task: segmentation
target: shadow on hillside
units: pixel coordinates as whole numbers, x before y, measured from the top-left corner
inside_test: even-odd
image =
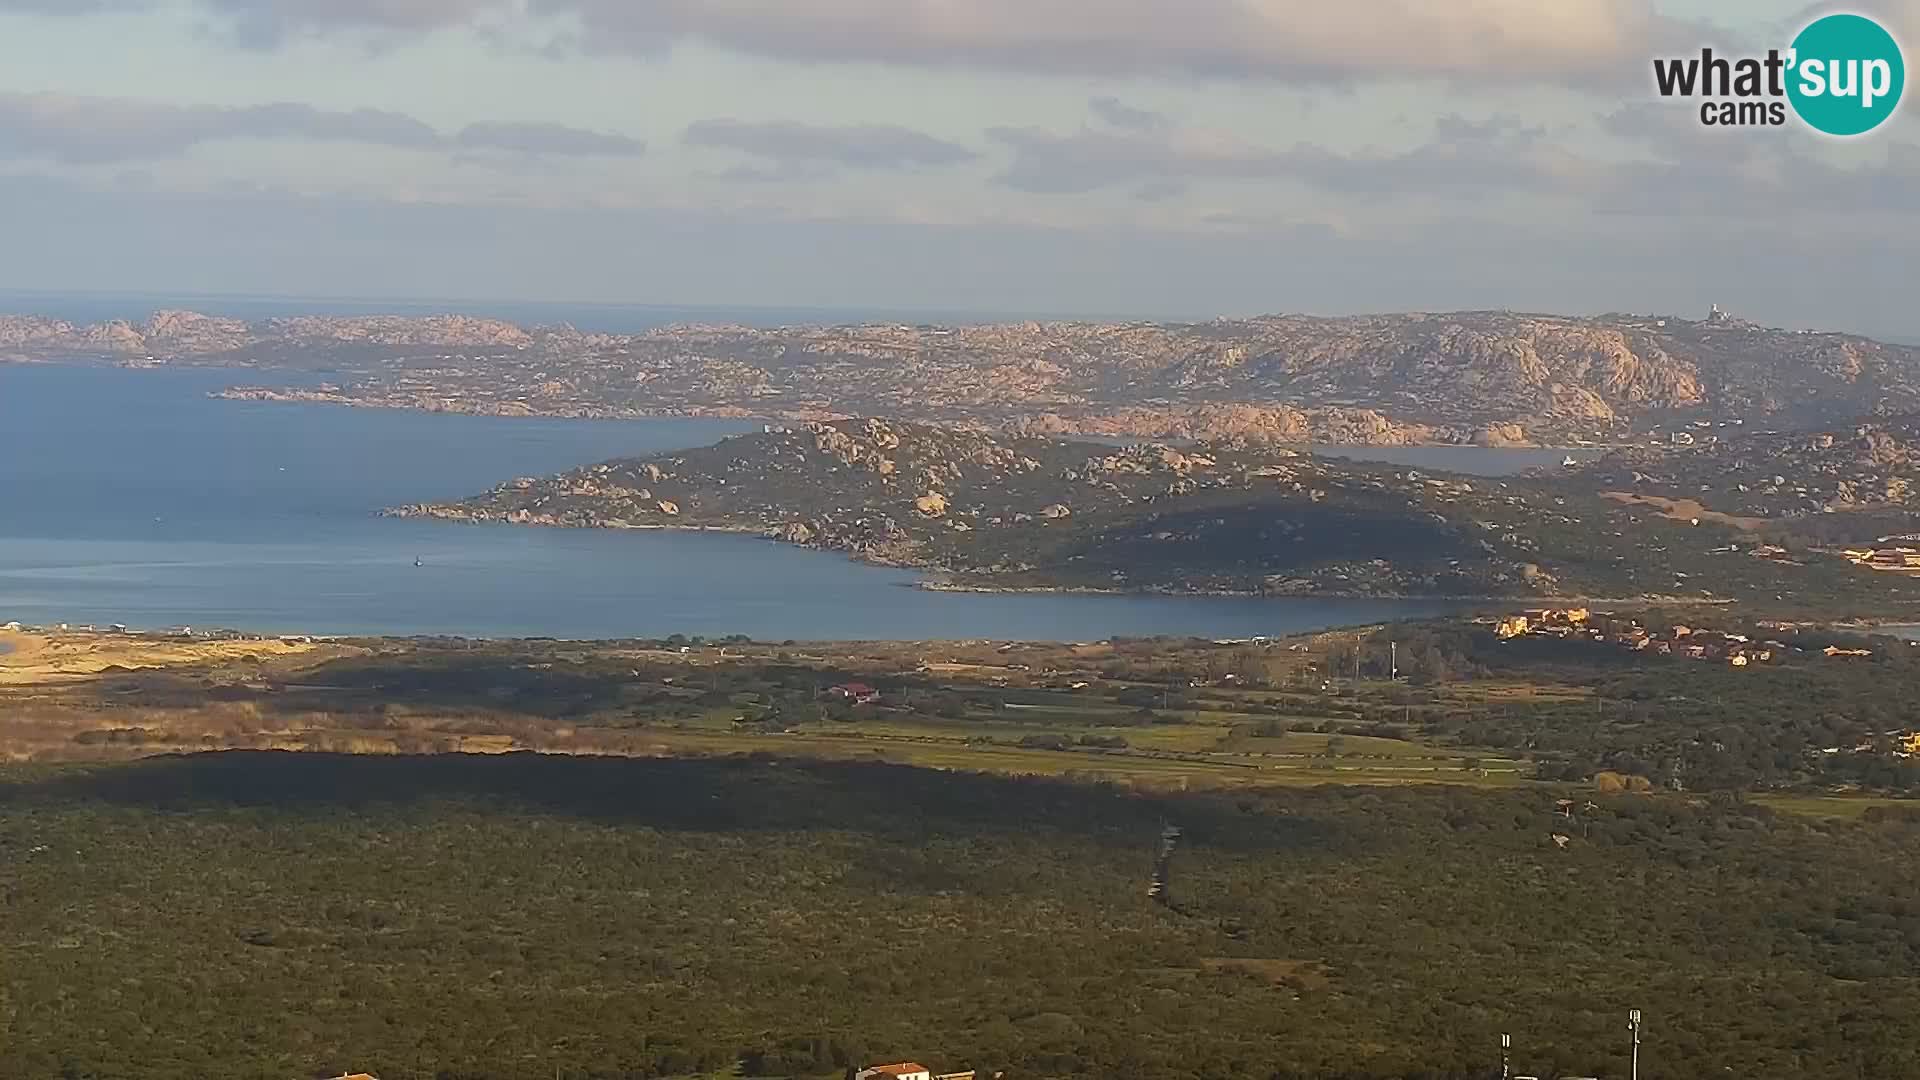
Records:
[[[1125,849],[1149,850],[1163,823],[1174,820],[1228,850],[1320,847],[1341,831],[1330,822],[1295,813],[1266,813],[1260,800],[1220,795],[1144,795],[1049,779],[928,770],[882,763],[801,762],[764,757],[716,759],[651,759],[515,754],[493,755],[366,756],[266,751],[227,751],[152,758],[125,764],[68,770],[0,783],[0,804],[93,801],[174,811],[226,806],[308,813],[353,812],[451,802],[511,812],[553,813],[659,828],[717,831],[822,829],[859,831],[911,843],[931,836],[1050,829]]]

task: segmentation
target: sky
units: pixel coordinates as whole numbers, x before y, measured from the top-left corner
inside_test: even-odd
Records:
[[[1920,103],[1869,135],[1838,141],[1798,127],[1705,128],[1692,104],[1657,97],[1653,58],[1781,47],[1815,14],[1847,9],[1876,16],[1917,53],[1920,0],[1808,8],[1804,0],[24,0],[0,0],[0,290],[403,298],[1026,313],[1155,318],[1476,308],[1702,314],[1711,302],[1766,323],[1920,338],[1913,279],[1920,227]]]

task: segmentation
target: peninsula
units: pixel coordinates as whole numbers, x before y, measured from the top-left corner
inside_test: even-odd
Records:
[[[1903,531],[1920,454],[1909,454],[1910,421],[1790,437],[1764,434],[1661,452],[1623,451],[1586,465],[1497,480],[1342,461],[1248,440],[1116,446],[867,418],[766,428],[704,448],[584,466],[555,476],[515,478],[469,500],[395,507],[392,516],[568,527],[718,529],[753,532],[882,564],[925,569],[939,587],[979,589],[1082,589],[1335,596],[1542,597],[1711,602],[1746,600],[1777,607],[1905,615],[1920,598],[1915,576],[1865,572],[1846,555],[1860,542]],[[1781,440],[1811,448],[1796,457],[1781,450]],[[1772,467],[1787,475],[1740,478]]]
[[[33,316],[0,316],[0,359],[252,367],[260,377],[226,396],[487,414],[576,417],[711,416],[807,421],[877,415],[1030,434],[1088,434],[1176,440],[1238,438],[1284,443],[1545,445],[1660,441],[1697,422],[1800,428],[1920,409],[1920,350],[1850,335],[1764,328],[1715,310],[1705,319],[1625,314],[1579,317],[1490,311],[1327,317],[1280,315],[1190,323],[1029,322],[997,325],[674,326],[633,334],[588,333],[568,326],[527,327],[474,317],[304,316],[249,321],[161,311],[145,321],[80,325]],[[325,384],[273,378],[283,372],[326,373]]]

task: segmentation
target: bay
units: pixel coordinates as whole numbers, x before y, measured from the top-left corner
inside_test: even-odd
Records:
[[[711,420],[596,421],[492,418],[298,404],[220,401],[206,396],[236,379],[226,371],[0,365],[0,621],[233,629],[266,633],[607,637],[745,634],[764,640],[988,638],[1057,641],[1160,634],[1244,638],[1448,611],[1448,602],[1042,594],[955,594],[910,588],[919,576],[739,535],[538,529],[379,518],[384,505],[462,497],[514,476],[537,475],[608,458],[707,444],[755,425]]]

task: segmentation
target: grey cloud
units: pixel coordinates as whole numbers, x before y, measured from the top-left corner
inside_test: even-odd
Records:
[[[1000,68],[1049,73],[1249,78],[1296,84],[1416,79],[1483,84],[1617,85],[1643,77],[1649,55],[1700,41],[1699,27],[1655,13],[1648,0],[1496,0],[1468,5],[1452,0],[1261,0],[969,0],[965,5],[939,0],[529,0],[536,11],[576,17],[593,48],[651,53],[688,38],[762,55],[796,59]]]
[[[341,141],[402,148],[486,147],[544,154],[635,154],[642,148],[635,140],[554,125],[532,124],[476,124],[450,139],[416,118],[401,113],[371,109],[332,111],[292,102],[240,107],[168,104],[56,94],[0,94],[0,158],[42,158],[72,164],[99,164],[173,157],[205,142],[241,138],[292,138]]]
[[[1012,161],[995,182],[1017,190],[1040,194],[1079,194],[1113,186],[1192,179],[1244,179],[1282,175],[1286,169],[1285,156],[1229,138],[1177,131],[1151,134],[1123,133],[1086,129],[1062,135],[1034,127],[995,127],[986,134],[1013,151]]]
[[[0,0],[0,13],[18,13],[48,15],[87,15],[119,11],[140,10],[151,6],[151,0]]]
[[[1721,129],[1702,126],[1691,109],[1636,104],[1600,117],[1602,130],[1647,150],[1652,156],[1619,163],[1597,172],[1591,207],[1602,213],[1676,216],[1776,218],[1920,214],[1920,145],[1888,139],[1877,145],[1878,157],[1851,153],[1843,166],[1830,156],[1831,146],[1825,140],[1790,129]]]
[[[175,156],[202,142],[232,138],[297,137],[352,141],[391,146],[413,147],[433,145],[439,138],[432,128],[404,114],[369,109],[344,112],[319,110],[302,104],[275,104],[245,107],[183,106],[55,94],[0,94],[0,157],[43,157],[74,164],[93,164]]]
[[[1864,15],[1881,21],[1899,40],[1911,59],[1911,51],[1920,45],[1920,0],[1855,0],[1837,7],[1831,3],[1816,3],[1801,9],[1788,18],[1782,29],[1788,33],[1795,32],[1807,23],[1818,17],[1838,10]]]
[[[1221,211],[1208,214],[1201,219],[1204,224],[1228,231],[1263,235],[1269,238],[1287,237],[1297,240],[1332,240],[1341,236],[1341,230],[1328,222],[1303,221],[1286,215]]]
[[[856,168],[891,169],[953,165],[975,158],[975,151],[912,129],[889,125],[829,126],[782,122],[748,122],[725,118],[698,122],[688,127],[681,138],[689,145],[733,150],[778,162],[821,162]]]
[[[271,46],[302,35],[344,30],[413,33],[473,24],[536,38],[548,17],[577,26],[577,44],[594,51],[654,54],[690,40],[781,59],[1000,69],[1050,74],[1251,79],[1299,85],[1418,80],[1484,85],[1620,86],[1644,78],[1648,56],[1698,47],[1708,28],[1658,13],[1651,0],[1484,0],[1469,5],[1449,0],[1080,0],[623,0],[184,0],[217,17],[248,45]],[[93,11],[123,0],[0,0],[0,4],[43,11]]]
[[[789,184],[816,181],[836,175],[832,166],[816,162],[783,161],[766,164],[739,164],[718,171],[705,174],[714,179],[731,183],[754,184]]]
[[[1133,198],[1143,202],[1162,202],[1176,198],[1188,192],[1188,184],[1177,180],[1157,180],[1143,183],[1133,191]]]
[[[199,0],[200,6],[224,20],[241,43],[255,47],[273,47],[290,38],[346,28],[415,33],[469,23],[489,14],[510,12],[513,7],[502,0]]]
[[[505,150],[536,155],[573,156],[639,156],[645,152],[645,142],[626,136],[602,133],[551,123],[476,123],[460,131],[452,140],[456,145],[466,148]]]
[[[1143,132],[1161,130],[1171,125],[1169,119],[1162,113],[1130,106],[1111,96],[1092,98],[1088,104],[1094,114],[1111,126],[1126,130]]]
[[[249,48],[273,48],[300,37],[347,32],[388,36],[421,33],[464,25],[492,28],[524,23],[525,0],[0,0],[0,12],[81,16],[130,11],[153,11],[174,7],[206,17],[217,33]]]
[[[1503,115],[1479,122],[1450,113],[1435,119],[1433,139],[1411,149],[1392,152],[1339,152],[1304,144],[1285,152],[1283,173],[1333,192],[1377,197],[1413,194],[1475,195],[1487,191],[1576,194],[1587,185],[1596,166],[1545,137],[1546,129],[1522,125],[1515,117]]]
[[[988,135],[1012,150],[1012,159],[996,183],[1033,194],[1074,194],[1119,187],[1143,194],[1201,181],[1291,181],[1340,197],[1372,199],[1476,198],[1488,192],[1558,199],[1589,213],[1671,217],[1683,214],[1763,220],[1810,213],[1847,216],[1920,213],[1920,147],[1899,140],[1883,143],[1881,158],[1842,164],[1822,141],[1788,131],[1717,130],[1700,127],[1690,111],[1643,104],[1601,116],[1600,129],[1630,144],[1628,156],[1591,156],[1568,148],[1574,143],[1505,115],[1479,121],[1449,114],[1436,120],[1431,139],[1404,151],[1344,150],[1304,143],[1278,149],[1253,145],[1224,134],[1182,129],[1147,134],[1086,130],[1058,133],[1032,128],[997,128]]]

